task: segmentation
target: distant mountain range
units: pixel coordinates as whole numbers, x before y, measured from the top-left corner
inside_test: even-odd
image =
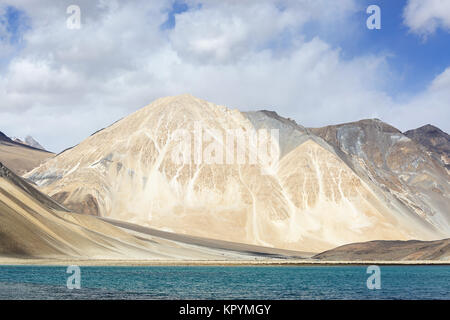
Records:
[[[18,143],[22,144],[38,149],[46,151],[46,149],[39,144],[34,138],[30,136],[26,136],[24,140],[22,140],[19,138],[14,137],[12,140]]]
[[[245,112],[230,109],[187,95],[160,99],[89,137],[78,145],[50,159],[24,176],[56,201],[73,211],[123,221],[183,235],[298,251],[321,252],[343,245],[374,240],[437,240],[450,237],[450,181],[446,153],[445,133],[421,129],[404,133],[378,119],[372,119],[320,128],[306,128],[271,111]],[[234,158],[229,163],[197,162],[199,155],[217,157],[225,150],[226,130],[242,130],[242,136],[259,129],[279,130],[279,161],[275,163],[251,163],[250,158],[255,147],[250,144],[244,148],[244,161],[240,163]],[[174,162],[173,154],[178,152],[180,135],[194,144],[188,161]],[[197,147],[195,133],[200,124],[204,129],[204,143]]]
[[[22,145],[26,146],[45,151],[48,151],[38,143],[33,137],[29,135],[24,138],[23,140],[19,138],[15,137],[10,138],[2,132],[0,130],[0,142],[16,143]]]
[[[22,175],[32,169],[40,165],[41,163],[49,158],[54,156],[54,154],[43,149],[41,145],[32,138],[28,136],[25,142],[16,138],[10,138],[0,131],[0,162],[2,162],[17,174]]]
[[[9,137],[4,134],[5,133],[0,132],[0,141],[3,142],[7,142],[11,143],[13,142]]]

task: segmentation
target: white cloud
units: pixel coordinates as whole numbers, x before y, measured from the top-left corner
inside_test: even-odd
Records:
[[[162,0],[117,2],[111,1],[79,1],[82,15],[82,30],[69,30],[65,28],[66,8],[72,1],[48,1],[38,6],[32,1],[19,0],[13,4],[23,10],[31,17],[32,28],[24,36],[26,45],[9,63],[0,77],[0,130],[12,136],[23,136],[30,134],[51,150],[58,151],[77,143],[95,131],[162,96],[173,95],[187,92],[210,101],[243,110],[272,109],[307,126],[316,126],[371,117],[379,117],[404,129],[423,124],[427,116],[412,116],[406,111],[408,107],[420,109],[421,102],[434,97],[447,98],[438,88],[447,84],[439,78],[414,101],[396,105],[384,89],[390,75],[389,66],[383,56],[362,56],[351,59],[343,59],[339,48],[332,47],[318,35],[312,39],[304,38],[304,28],[310,22],[332,29],[345,28],[356,7],[353,0],[339,2],[299,0],[257,1],[207,1],[199,8],[197,0],[189,0],[190,10],[176,16],[176,27],[168,30],[159,27],[166,21],[171,2]],[[436,104],[430,106],[430,120],[443,118],[447,113],[443,103],[436,98]],[[443,123],[443,129],[448,129],[448,123]]]
[[[426,36],[435,32],[437,28],[441,28],[447,31],[450,31],[450,1],[444,0],[429,0],[425,1],[421,0],[409,0],[403,12],[404,22],[409,28],[413,32],[421,35]]]
[[[355,11],[356,7],[353,0],[344,0],[339,3],[321,0],[311,1],[295,1],[287,0],[275,1],[271,0],[225,1],[211,1],[201,2],[201,9],[197,10],[191,10],[176,17],[176,27],[169,35],[174,49],[180,56],[194,62],[209,63],[225,63],[234,62],[239,59],[253,53],[275,45],[277,41],[287,36],[294,36],[296,40],[283,44],[281,49],[287,50],[293,44],[303,39],[301,29],[306,23],[311,22],[330,26],[337,25],[345,20],[347,16]],[[191,1],[191,6],[196,8],[200,5],[197,1]]]
[[[449,67],[435,78],[426,90],[409,99],[410,100],[396,107],[397,109],[396,117],[391,120],[393,124],[404,128],[414,128],[426,124],[433,124],[448,132],[450,128],[449,124],[450,114],[450,67]]]

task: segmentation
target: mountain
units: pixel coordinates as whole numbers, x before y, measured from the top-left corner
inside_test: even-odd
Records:
[[[28,135],[28,136],[25,137],[25,144],[26,144],[32,147],[43,150],[46,150],[43,146],[38,143],[33,137]]]
[[[18,143],[23,144],[27,144],[19,138],[15,137],[12,137],[12,141]]]
[[[448,210],[450,206],[450,176],[442,162],[431,156],[423,146],[403,134],[397,129],[377,119],[369,119],[356,122],[311,129],[315,133],[331,144],[334,148],[348,157],[350,166],[362,177],[367,176],[367,180],[385,192],[391,203],[397,202],[408,211],[435,226],[442,236],[447,234],[450,227],[450,214]]]
[[[437,158],[444,162],[445,166],[450,170],[450,136],[438,128],[429,124],[413,130],[406,131],[404,134],[411,139],[424,146],[431,152],[435,154]]]
[[[129,225],[117,227],[110,223],[91,216],[77,214],[71,212],[40,192],[0,163],[0,258],[5,259],[12,258],[83,259],[150,260],[216,260],[231,259],[236,260],[275,255],[292,254],[296,253],[268,251],[258,248],[249,248],[220,243],[207,243],[200,239],[183,238],[182,241],[163,234],[154,236]],[[247,249],[254,253],[245,253]]]
[[[13,143],[13,142],[9,137],[4,134],[5,133],[0,132],[0,142],[2,142]]]
[[[37,148],[29,145],[16,138],[12,140],[0,131],[0,162],[2,162],[17,174],[22,175],[38,166],[46,160],[54,156],[53,153],[46,151],[42,148]]]
[[[441,239],[449,236],[449,181],[447,171],[414,143],[394,128],[379,121],[368,121],[355,124],[311,130],[269,111],[243,113],[187,95],[160,99],[92,135],[78,145],[56,156],[25,175],[54,199],[74,211],[136,224],[179,234],[299,251],[319,252],[349,243],[376,240]],[[263,144],[271,139],[258,134],[264,130],[279,136],[279,143]],[[234,140],[227,141],[229,132],[237,133]],[[180,157],[180,150],[190,157]],[[272,157],[259,157],[261,152]],[[179,141],[189,142],[188,148]],[[231,151],[230,158],[225,157]]]
[[[46,149],[39,144],[34,138],[28,135],[24,140],[20,139],[21,138],[13,137],[12,139],[14,142],[29,146],[34,148],[46,151]]]
[[[355,243],[343,246],[315,255],[313,259],[332,261],[418,261],[433,260],[450,261],[450,239],[433,241],[419,241],[415,240],[405,241],[374,241],[362,243]]]

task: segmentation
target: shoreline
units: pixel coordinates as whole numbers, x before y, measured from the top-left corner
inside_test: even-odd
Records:
[[[0,266],[67,266],[71,265],[86,266],[103,266],[107,267],[122,266],[138,267],[139,266],[219,266],[223,267],[242,266],[335,266],[352,266],[375,265],[410,266],[435,265],[450,266],[450,261],[431,260],[413,261],[325,261],[288,259],[286,260],[118,260],[96,259],[89,260],[77,259],[31,259],[9,258],[0,258]]]

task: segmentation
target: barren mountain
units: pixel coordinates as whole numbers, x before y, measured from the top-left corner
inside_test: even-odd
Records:
[[[418,260],[435,260],[450,261],[450,238],[445,240],[429,241],[419,241],[415,240],[405,241],[374,241],[362,243],[355,243],[342,246],[316,255],[312,258],[321,260],[332,261],[402,261],[407,260],[411,261]]]
[[[58,155],[26,175],[45,192],[68,207],[76,211],[187,235],[287,249],[320,252],[343,244],[380,239],[412,239],[433,240],[450,236],[448,204],[449,184],[447,172],[425,153],[418,150],[414,142],[404,152],[402,143],[409,139],[390,126],[380,123],[371,131],[361,135],[357,129],[310,130],[268,111],[243,113],[187,95],[160,99],[93,135],[78,145]],[[245,147],[232,143],[233,158],[223,164],[207,160],[220,158],[230,148],[225,138],[228,130],[240,130],[240,137],[245,139],[258,129],[279,130],[279,143],[275,148],[280,154],[279,161],[251,163],[250,159],[258,145],[254,145],[250,137]],[[180,145],[180,137],[194,143],[187,161],[173,161]],[[361,139],[381,132],[381,146],[375,141]],[[202,143],[197,145],[199,126],[204,129]],[[243,149],[245,157],[238,162],[236,153]],[[365,149],[366,157],[358,153],[359,148]],[[363,131],[374,126],[368,125]]]
[[[404,134],[411,139],[424,146],[431,152],[435,154],[437,158],[444,162],[445,166],[450,170],[450,136],[438,128],[428,124],[419,128],[412,130],[406,131]]]
[[[377,119],[373,119],[314,129],[311,129],[314,133],[322,137],[348,158],[353,169],[361,177],[367,176],[369,182],[384,191],[390,203],[398,202],[409,212],[433,225],[443,235],[448,234],[450,227],[450,176],[443,163],[434,157],[420,144],[409,138],[393,127]]]
[[[46,160],[54,156],[54,154],[28,145],[22,142],[15,141],[11,139],[4,134],[0,132],[0,162],[3,162],[6,166],[12,170],[17,174],[22,175],[38,166]]]

